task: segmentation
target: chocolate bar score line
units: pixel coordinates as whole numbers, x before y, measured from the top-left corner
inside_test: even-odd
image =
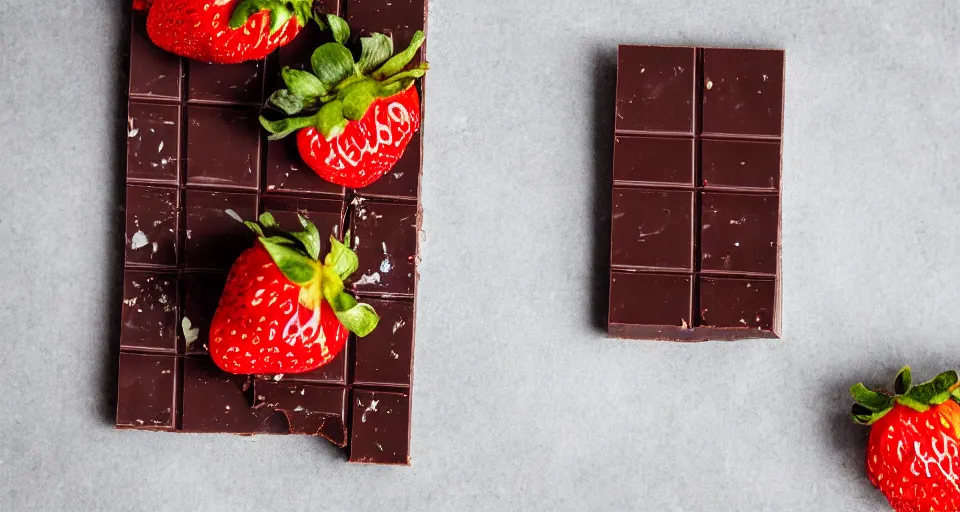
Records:
[[[766,50],[649,46],[620,46],[618,56],[612,202],[608,332],[613,337],[681,341],[730,340],[779,337],[781,312],[780,257],[780,200],[784,51]]]
[[[145,17],[135,13],[132,28],[126,176],[126,234],[117,425],[121,428],[207,433],[321,435],[339,446],[349,446],[350,461],[408,465],[419,224],[419,182],[422,146],[418,133],[393,170],[372,186],[354,192],[323,181],[302,163],[290,140],[267,141],[255,117],[268,91],[275,90],[280,67],[306,67],[312,50],[330,38],[313,25],[265,60],[233,65],[210,65],[182,59],[154,47],[145,33]],[[297,213],[303,213],[323,231],[337,236],[349,228],[362,266],[350,286],[362,300],[372,304],[381,316],[381,326],[359,343],[353,339],[334,362],[306,374],[252,377],[225,373],[209,360],[207,333],[230,263],[254,241],[251,235],[225,212],[229,210],[248,220],[269,209],[283,227],[297,228]],[[378,31],[392,35],[397,46],[405,46],[417,29],[425,29],[426,2],[353,0],[349,2],[324,1],[317,9],[345,16],[356,34]]]

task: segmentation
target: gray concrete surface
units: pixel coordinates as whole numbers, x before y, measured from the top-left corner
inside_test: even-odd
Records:
[[[114,431],[111,424],[112,344],[116,339],[123,118],[123,10],[112,2],[0,0],[0,458],[0,511],[156,511],[335,510],[884,511],[884,501],[862,476],[865,431],[848,423],[846,388],[855,381],[884,384],[901,364],[912,363],[919,378],[959,364],[959,331],[960,163],[960,5],[957,1],[645,0],[432,0],[430,17],[431,73],[426,113],[423,194],[426,233],[420,286],[411,468],[348,466],[334,450],[315,439],[179,435]],[[598,327],[604,275],[615,47],[619,42],[780,47],[788,50],[783,193],[783,341],[693,345],[609,340]]]

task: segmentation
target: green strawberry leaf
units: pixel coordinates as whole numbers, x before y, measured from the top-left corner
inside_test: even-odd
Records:
[[[379,93],[380,88],[377,82],[365,80],[352,85],[343,90],[343,102],[342,113],[345,118],[351,120],[358,120],[362,118],[376,98],[377,93]]]
[[[374,330],[379,322],[379,318],[376,312],[370,305],[363,303],[358,303],[355,298],[344,292],[338,295],[333,301],[329,301],[337,317],[344,326],[359,337],[364,337]]]
[[[345,289],[345,285],[339,276],[327,266],[323,266],[321,272],[321,293],[326,300],[333,306],[334,306],[340,295]]]
[[[896,402],[900,404],[911,408],[918,412],[926,412],[931,407],[928,404],[917,400],[913,398],[908,395],[903,395],[896,398]]]
[[[280,227],[273,215],[269,212],[264,211],[260,216],[257,221],[264,227],[270,229],[279,229]]]
[[[361,54],[357,65],[361,73],[367,74],[379,67],[393,55],[394,48],[392,39],[380,33],[375,33],[368,37],[363,37],[360,39],[361,45]]]
[[[298,215],[304,230],[297,232],[292,232],[289,234],[301,243],[310,257],[315,260],[319,260],[319,254],[321,246],[319,231],[314,224],[301,215]]]
[[[264,237],[261,239],[272,244],[283,245],[295,249],[301,249],[301,246],[297,243],[299,242],[285,236],[277,235],[269,237]]]
[[[851,417],[856,423],[864,425],[871,425],[890,411],[889,408],[885,410],[877,412],[872,411],[858,404],[854,404],[851,411]]]
[[[319,79],[309,72],[288,67],[284,67],[281,73],[284,82],[292,93],[306,99],[310,100],[324,96],[329,92],[329,88]]]
[[[912,387],[912,374],[909,366],[904,366],[897,375],[895,381],[895,393],[898,395],[906,394]]]
[[[317,115],[310,116],[287,118],[275,121],[269,120],[262,116],[259,117],[261,125],[273,135],[268,136],[268,140],[278,140],[283,138],[300,129],[306,128],[317,124],[318,119]]]
[[[910,403],[914,402],[925,405],[935,404],[939,404],[949,399],[952,387],[960,380],[956,371],[950,370],[937,375],[934,379],[914,387],[907,393],[900,397],[901,402],[914,408]],[[902,399],[908,399],[907,403],[903,402]]]
[[[428,69],[428,64],[424,63],[419,66],[400,73],[398,73],[383,81],[382,84],[389,84],[398,81],[423,77]]]
[[[328,14],[323,17],[323,19],[317,16],[316,21],[322,30],[330,30],[335,41],[340,44],[344,44],[350,38],[350,28],[346,21],[336,15]]]
[[[871,390],[867,388],[860,382],[850,388],[850,393],[856,403],[872,412],[877,412],[887,410],[892,407],[893,401],[893,397],[888,395]]]
[[[263,237],[264,235],[260,225],[254,222],[250,221],[243,221],[243,224],[256,234],[259,237]]]
[[[278,108],[288,115],[295,115],[303,110],[307,106],[305,99],[301,96],[292,92],[287,89],[279,89],[272,94],[268,99],[268,103]]]
[[[423,32],[418,30],[414,35],[408,47],[403,51],[395,55],[389,59],[378,69],[371,75],[378,80],[382,80],[393,76],[405,68],[413,59],[417,51],[425,41],[425,36]]]
[[[286,244],[281,243],[277,243],[269,239],[259,238],[260,241],[284,276],[292,282],[300,285],[304,285],[310,282],[316,276],[317,266],[314,261],[301,251]]]
[[[269,11],[270,25],[270,35],[274,34],[279,30],[292,18],[296,16],[300,26],[305,25],[306,20],[312,16],[312,0],[240,0],[233,12],[229,24],[230,29],[238,29],[244,26],[252,15],[264,10]]]
[[[403,80],[381,85],[378,95],[383,98],[387,98],[396,95],[412,86],[415,80],[411,78],[407,78]]]
[[[356,253],[338,240],[332,236],[330,237],[331,249],[324,259],[324,267],[328,268],[342,279],[343,281],[359,268],[359,261]]]
[[[328,141],[338,136],[342,133],[346,126],[347,121],[344,117],[343,112],[343,103],[339,100],[334,100],[321,107],[315,117],[315,125]]]
[[[315,76],[328,88],[333,88],[353,73],[354,69],[354,63],[352,54],[346,47],[339,43],[326,43],[318,48],[312,55],[311,59],[311,63]]]

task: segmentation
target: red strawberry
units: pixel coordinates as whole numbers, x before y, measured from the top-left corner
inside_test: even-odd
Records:
[[[328,363],[338,355],[344,346],[350,331],[362,337],[374,330],[379,319],[370,306],[360,303],[344,291],[343,280],[358,268],[356,254],[331,236],[332,249],[320,263],[320,236],[315,226],[301,216],[304,231],[290,233],[281,231],[270,213],[264,213],[257,223],[245,222],[258,236],[257,244],[240,255],[232,267],[210,328],[210,353],[215,363],[227,372],[243,374],[264,373],[299,373],[309,371]]]
[[[272,134],[269,138],[274,141],[297,131],[297,144],[301,157],[315,172],[327,181],[350,188],[361,188],[370,185],[390,170],[402,156],[412,137],[420,127],[420,100],[414,85],[415,80],[425,74],[428,65],[424,64],[405,70],[424,41],[424,34],[417,30],[407,49],[393,56],[393,40],[380,33],[361,38],[360,59],[355,62],[352,54],[343,44],[349,37],[349,31],[343,19],[327,14],[327,22],[337,42],[325,44],[315,51],[311,59],[313,73],[284,67],[282,75],[287,87],[274,93],[267,102],[289,115],[308,114],[274,121],[261,117],[261,124]]]
[[[147,34],[157,46],[175,54],[199,61],[224,64],[238,63],[243,61],[261,59],[293,39],[312,16],[312,0],[153,0],[147,19]]]
[[[960,509],[960,407],[956,390],[959,375],[953,371],[944,372],[929,382],[911,388],[911,375],[909,367],[905,367],[897,376],[894,395],[869,390],[860,383],[852,387],[851,393],[856,401],[852,412],[854,420],[861,424],[872,425],[867,450],[867,473],[873,485],[879,489],[897,512],[954,512]]]

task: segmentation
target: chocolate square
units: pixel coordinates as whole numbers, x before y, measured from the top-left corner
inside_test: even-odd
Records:
[[[359,1],[351,2],[346,6],[347,21],[354,34],[368,34],[372,32],[381,32],[393,38],[395,51],[399,52],[406,48],[417,30],[425,30],[427,15],[427,7],[426,0],[391,0],[389,1]],[[412,62],[418,64],[423,61],[423,47],[417,53]]]
[[[695,155],[693,138],[636,137],[628,136],[616,136],[614,147],[614,180],[639,183],[653,183],[693,185]]]
[[[178,264],[178,216],[179,191],[174,188],[135,186],[128,186],[126,201],[125,256],[127,264],[137,264],[174,267]]]
[[[721,278],[701,277],[700,282],[700,325],[725,328],[738,328],[771,331],[773,327],[776,296],[776,283],[772,280],[733,278]]]
[[[257,196],[253,194],[218,192],[199,190],[188,190],[186,194],[185,255],[186,266],[195,269],[206,269],[227,270],[242,252],[253,245],[254,235],[248,228],[234,218],[227,210],[231,211],[243,220],[253,220],[257,215]]]
[[[355,389],[353,393],[353,411],[350,448],[350,462],[409,465],[410,406],[408,392],[389,392]]]
[[[363,385],[410,386],[414,338],[414,305],[410,302],[369,299],[364,301],[375,308],[381,320],[375,330],[365,337],[355,339],[353,344],[355,356],[353,383]]]
[[[265,188],[267,192],[293,192],[308,195],[323,195],[344,196],[344,188],[324,180],[311,169],[301,158],[297,149],[295,135],[291,135],[283,139],[266,142],[267,155],[266,159]]]
[[[745,141],[723,140],[703,140],[701,148],[702,176],[703,186],[708,188],[725,187],[757,188],[775,190],[779,188],[781,154],[779,141]]]
[[[641,326],[676,326],[686,328],[693,325],[691,314],[692,280],[691,275],[613,272],[611,276],[610,289],[610,303],[609,322],[612,326],[616,324],[627,324]],[[651,331],[647,336],[655,339],[660,338]]]
[[[779,198],[775,195],[743,194],[704,192],[702,196],[701,269],[707,271],[742,272],[772,274],[777,273],[779,229]]]
[[[129,428],[163,430],[173,429],[175,425],[175,413],[177,388],[177,356],[129,353],[121,352],[119,370],[116,426],[120,428]]]
[[[255,407],[280,411],[285,415],[289,425],[289,434],[317,435],[323,437],[340,447],[345,447],[347,443],[347,428],[346,419],[348,403],[348,390],[344,387],[335,387],[306,385],[284,379],[280,381],[266,380],[256,380],[255,385]]]
[[[188,357],[183,359],[184,367],[181,429],[186,432],[211,432],[245,434],[265,433],[280,434],[287,433],[289,429],[286,419],[282,413],[268,408],[253,408],[253,385],[248,376],[226,373],[207,358]]]
[[[209,327],[218,306],[220,296],[226,282],[227,274],[219,273],[187,273],[182,276],[182,284],[184,301],[178,325],[180,333],[184,340],[185,354],[207,354],[209,350]]]
[[[195,61],[188,61],[189,70],[188,81],[188,100],[193,101],[255,104],[259,105],[263,101],[264,70],[264,61],[249,61],[232,65],[213,64]]]
[[[121,349],[129,348],[161,351],[177,353],[178,305],[179,300],[177,288],[178,274],[169,272],[163,273],[127,270],[124,275],[124,293],[122,311],[121,338]]]
[[[414,291],[418,237],[417,232],[417,219],[418,213],[416,205],[387,203],[361,200],[354,207],[351,225],[351,242],[359,260],[359,268],[349,280],[358,293],[373,293],[410,295]]]
[[[260,126],[255,112],[240,109],[216,107],[188,106],[186,111],[187,127],[187,155],[186,172],[188,185],[197,185],[249,189],[255,190],[259,187],[260,139]]]
[[[175,101],[180,98],[181,64],[181,58],[156,47],[149,38],[146,29],[146,16],[134,13],[131,20],[131,39],[130,78],[129,91],[131,97],[141,97],[157,99],[167,99]]]
[[[776,50],[725,49],[708,48],[703,50],[703,85],[702,130],[704,134],[713,134],[780,137],[782,130],[784,52]]]
[[[613,199],[612,236],[617,241],[612,250],[612,264],[645,267],[670,268],[691,270],[693,265],[692,235],[693,231],[693,191],[670,191],[627,188],[615,188]]]
[[[616,130],[620,131],[693,133],[694,125],[696,53],[694,48],[673,47],[623,46],[619,46],[618,63],[616,116]]]
[[[180,144],[180,109],[178,105],[169,105],[132,102],[128,104],[127,135],[127,179],[131,181],[143,181],[165,183],[175,186],[179,184]]]
[[[383,197],[405,199],[414,199],[418,198],[420,170],[422,160],[421,153],[421,140],[419,131],[413,135],[409,144],[404,153],[392,169],[381,178],[365,188],[357,189],[357,193],[364,197]]]

